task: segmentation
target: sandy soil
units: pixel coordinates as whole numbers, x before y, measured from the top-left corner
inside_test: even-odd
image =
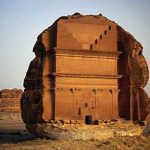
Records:
[[[84,141],[80,140],[73,141],[69,140],[58,140],[40,139],[28,134],[22,121],[19,113],[12,113],[14,114],[8,113],[4,113],[0,112],[0,150],[9,150],[7,149],[16,150],[34,150],[32,149],[39,150],[89,150],[150,150],[150,138],[141,136],[128,137],[130,136],[122,137],[117,137],[101,141],[95,140],[88,140]]]

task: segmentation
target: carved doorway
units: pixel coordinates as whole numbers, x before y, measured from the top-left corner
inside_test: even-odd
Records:
[[[88,115],[86,116],[85,117],[85,124],[89,125],[92,124],[92,116]]]

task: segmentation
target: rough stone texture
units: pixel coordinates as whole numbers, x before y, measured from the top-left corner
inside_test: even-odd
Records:
[[[74,124],[78,122],[93,123],[100,120],[109,120],[122,118],[142,121],[146,119],[148,112],[148,97],[144,89],[145,85],[147,84],[149,75],[147,63],[142,53],[142,45],[129,33],[114,22],[101,15],[97,16],[90,15],[84,16],[78,13],[71,16],[65,16],[61,17],[52,25],[41,33],[38,37],[33,50],[35,54],[35,58],[31,61],[24,82],[25,89],[21,99],[22,118],[30,132],[36,135],[43,133],[43,122],[44,124],[44,128],[49,130],[48,124],[53,120],[67,122]],[[41,130],[36,131],[37,125]],[[45,132],[49,134],[48,130]]]
[[[0,91],[0,98],[17,98],[21,97],[21,96],[23,93],[24,92],[20,89],[13,88],[15,89],[4,89]]]
[[[146,136],[150,136],[150,120],[146,122],[148,123],[147,124],[144,130],[143,131],[143,135]]]
[[[0,111],[20,111],[20,99],[23,92],[21,89],[17,89],[15,88],[13,89],[4,89],[0,91]]]
[[[122,74],[123,76],[120,81],[120,93],[119,97],[120,103],[120,116],[129,118],[133,120],[144,120],[146,117],[148,112],[147,111],[148,96],[146,92],[144,90],[145,85],[147,84],[149,75],[148,68],[146,61],[143,55],[142,54],[142,50],[143,48],[141,44],[135,40],[135,38],[120,27],[118,27],[120,41],[119,42],[119,49],[122,49],[122,54],[119,60],[119,74]]]
[[[143,135],[148,136],[150,136],[150,98],[149,96],[148,107],[148,114],[146,120],[146,126],[144,130],[143,131]]]
[[[111,138],[125,136],[138,136],[142,134],[143,128],[143,127],[137,124],[137,125],[134,124],[130,122],[123,122],[125,123],[119,122],[110,122],[108,123],[102,123],[99,125],[87,125],[89,126],[82,124],[71,125],[52,123],[39,123],[35,125],[27,127],[27,128],[30,132],[31,133],[37,136],[42,138],[44,137],[56,140],[63,140],[67,139],[72,140],[105,140]]]

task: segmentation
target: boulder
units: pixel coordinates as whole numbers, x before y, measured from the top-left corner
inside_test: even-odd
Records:
[[[40,135],[45,135],[54,138],[53,131],[55,127],[51,126],[52,122],[59,121],[64,123],[66,119],[69,125],[81,122],[91,123],[91,116],[94,116],[94,120],[107,120],[122,118],[135,121],[145,121],[146,118],[149,112],[148,103],[148,96],[144,89],[148,81],[149,75],[148,66],[142,53],[143,49],[142,45],[136,40],[134,36],[129,33],[116,23],[101,15],[82,15],[79,13],[75,13],[74,15],[64,16],[58,19],[49,27],[42,32],[38,37],[33,49],[35,57],[30,64],[24,80],[24,92],[21,98],[21,106],[22,118],[29,132],[37,136]],[[106,103],[103,101],[101,108],[107,105],[107,109],[103,109],[104,112],[98,113],[99,111],[100,99],[106,100],[111,99]],[[92,87],[91,91],[86,93],[84,91],[87,90],[88,84]],[[78,65],[79,61],[79,55],[82,56],[82,63]],[[82,104],[82,98],[87,99],[87,103]],[[60,132],[64,134],[66,132],[60,128]],[[95,66],[91,67],[92,62],[95,62]],[[90,74],[85,72],[92,70]],[[81,91],[83,91],[82,97],[80,95]],[[98,62],[101,58],[104,61]],[[65,92],[69,94],[66,97]],[[61,90],[62,95],[59,95]],[[90,82],[91,79],[94,82]]]

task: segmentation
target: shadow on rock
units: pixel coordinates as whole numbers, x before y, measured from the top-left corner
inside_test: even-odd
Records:
[[[30,141],[36,138],[32,135],[26,132],[6,132],[4,133],[0,133],[0,144],[4,144],[15,143],[21,142]]]

